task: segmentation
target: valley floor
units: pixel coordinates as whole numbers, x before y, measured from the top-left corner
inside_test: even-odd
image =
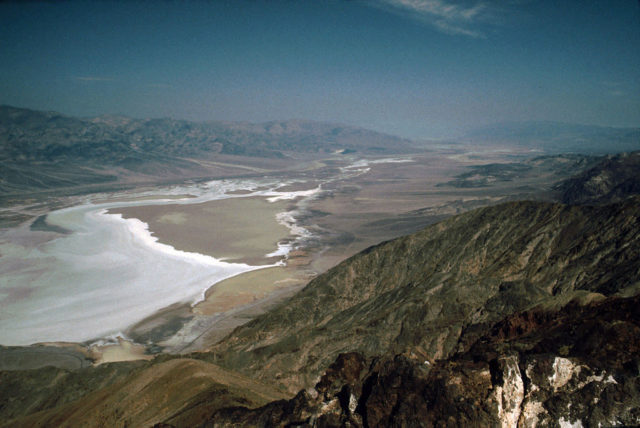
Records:
[[[179,250],[200,253],[235,262],[263,265],[277,261],[280,257],[264,258],[265,254],[276,252],[278,243],[293,243],[296,237],[291,235],[290,227],[301,227],[310,235],[295,244],[284,265],[244,273],[217,283],[206,292],[205,299],[195,306],[177,303],[161,310],[128,328],[124,333],[132,342],[118,340],[85,352],[87,358],[103,362],[147,357],[135,343],[142,344],[148,353],[196,351],[206,349],[237,327],[275,305],[304,286],[309,279],[368,246],[409,233],[456,213],[511,198],[549,198],[551,185],[568,174],[561,161],[553,165],[513,179],[491,181],[487,186],[463,187],[456,184],[455,177],[475,165],[508,164],[526,159],[528,154],[504,150],[491,151],[484,155],[468,154],[464,148],[454,147],[419,155],[365,161],[341,156],[311,162],[305,161],[302,167],[292,172],[271,174],[283,182],[294,181],[279,192],[309,192],[313,196],[267,202],[265,195],[189,203],[172,204],[170,200],[185,196],[167,186],[161,188],[100,194],[97,200],[116,201],[143,201],[166,193],[164,203],[114,208],[108,212],[143,221],[158,240]],[[4,211],[43,217],[49,205],[54,207],[72,203],[76,198],[5,207]],[[49,363],[47,353],[40,350],[28,364],[28,368]],[[8,351],[0,350],[0,361],[5,369],[22,367],[13,358],[9,364]],[[276,221],[278,213],[290,213],[289,230],[282,221]],[[56,228],[41,221],[45,229],[42,233],[56,234]]]

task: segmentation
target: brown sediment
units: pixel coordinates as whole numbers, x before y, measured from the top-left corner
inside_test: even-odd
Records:
[[[118,343],[98,346],[93,346],[90,348],[96,365],[113,362],[144,360],[148,360],[154,357],[145,353],[146,349],[145,345],[138,344],[118,337]]]
[[[193,307],[193,313],[200,315],[211,315],[224,312],[265,298],[276,290],[295,287],[305,284],[311,273],[292,267],[278,266],[244,273],[220,282],[211,287],[205,294],[205,299]]]
[[[277,222],[276,214],[287,210],[289,203],[285,201],[271,202],[262,197],[246,197],[225,199],[193,204],[168,204],[118,208],[109,211],[113,213],[120,213],[126,218],[136,218],[147,223],[151,232],[160,242],[168,244],[179,250],[199,253],[234,262],[249,262],[260,265],[273,263],[266,255],[276,250],[278,242],[289,237],[289,229]]]

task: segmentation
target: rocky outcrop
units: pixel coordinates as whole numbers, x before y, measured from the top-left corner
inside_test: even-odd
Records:
[[[300,391],[292,400],[275,402],[261,408],[250,410],[240,407],[223,409],[216,412],[204,426],[380,426],[500,426],[504,427],[637,425],[640,421],[640,313],[636,309],[640,303],[640,297],[611,299],[584,305],[574,302],[555,310],[541,309],[513,314],[490,328],[468,349],[457,353],[449,359],[432,362],[422,361],[413,353],[367,360],[359,353],[341,354],[314,388]]]

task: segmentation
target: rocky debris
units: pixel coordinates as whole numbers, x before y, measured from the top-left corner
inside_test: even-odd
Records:
[[[361,354],[356,353],[340,354],[335,362],[329,367],[324,375],[315,387],[302,390],[291,400],[276,401],[258,409],[250,410],[243,407],[226,408],[216,412],[210,420],[202,426],[206,427],[259,426],[293,426],[300,425],[329,426],[363,426],[362,418],[357,411],[358,401],[357,396],[361,395],[361,376],[364,372],[366,362]]]
[[[365,427],[388,426],[477,426],[528,427],[570,424],[581,426],[637,425],[640,421],[640,352],[640,316],[637,309],[640,297],[611,298],[584,306],[572,303],[558,310],[538,310],[533,318],[530,312],[517,313],[499,322],[467,350],[455,354],[452,358],[433,362],[420,361],[413,353],[367,360],[359,353],[341,354],[314,388],[300,391],[293,399],[278,401],[254,410],[237,407],[218,410],[204,426],[344,426]],[[504,330],[517,319],[531,319],[526,330]]]

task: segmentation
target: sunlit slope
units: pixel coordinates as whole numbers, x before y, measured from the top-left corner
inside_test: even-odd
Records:
[[[349,259],[309,283],[306,288],[274,310],[237,329],[232,335],[215,347],[209,359],[223,365],[266,380],[274,380],[293,392],[314,382],[321,373],[341,352],[358,351],[368,356],[413,351],[429,359],[445,359],[459,347],[460,331],[476,326],[479,330],[509,314],[543,302],[558,303],[582,295],[593,293],[611,295],[627,288],[637,288],[640,269],[640,198],[631,198],[620,204],[597,208],[533,202],[515,202],[472,211],[426,228],[418,233],[373,247]]]

